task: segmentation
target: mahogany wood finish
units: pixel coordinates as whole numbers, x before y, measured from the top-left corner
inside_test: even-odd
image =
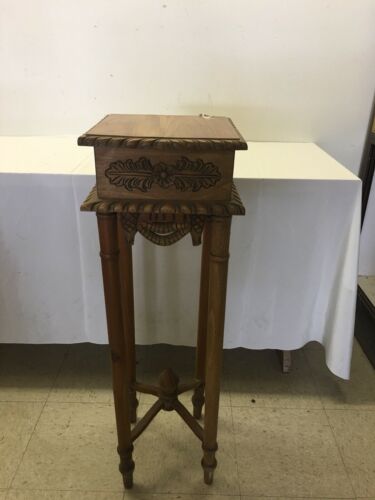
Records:
[[[231,218],[246,212],[232,182],[234,150],[243,148],[244,141],[228,118],[136,116],[110,115],[79,139],[79,143],[95,146],[98,189],[94,188],[80,209],[97,213],[109,342],[111,351],[113,383],[120,466],[125,488],[132,488],[134,464],[132,457],[133,445],[160,411],[176,411],[202,443],[203,453],[202,464],[205,482],[211,485],[216,464],[217,436],[221,370]],[[163,246],[173,244],[187,234],[191,234],[193,245],[199,245],[203,236],[195,377],[191,382],[180,384],[178,377],[169,367],[163,370],[156,385],[141,383],[136,377],[132,244],[137,232],[154,243]],[[137,391],[155,396],[157,400],[137,423]],[[193,389],[193,414],[179,401],[179,394]],[[115,187],[123,189],[122,193],[104,183],[112,179]],[[198,422],[205,404],[205,412],[203,426]]]
[[[204,395],[205,373],[206,348],[207,338],[207,328],[208,297],[209,283],[209,263],[210,245],[211,241],[210,236],[210,224],[207,223],[204,230],[203,246],[202,250],[201,263],[200,292],[199,303],[198,330],[196,352],[196,359],[195,376],[197,381],[201,381],[195,389],[192,397],[192,401],[194,409],[194,417],[200,419],[202,414],[202,410],[205,400]]]
[[[217,429],[219,405],[221,364],[223,342],[231,215],[221,216],[204,216],[204,236],[202,254],[200,296],[196,358],[195,381],[180,385],[177,375],[170,369],[164,370],[160,376],[158,385],[145,384],[136,380],[132,254],[132,247],[128,239],[121,212],[111,212],[103,213],[103,206],[99,204],[91,204],[91,209],[102,207],[97,213],[107,317],[108,333],[111,351],[116,419],[118,434],[118,450],[120,457],[120,470],[123,476],[125,488],[132,488],[134,464],[132,459],[133,443],[145,430],[160,410],[170,411],[175,410],[202,442],[203,454],[202,463],[205,483],[211,484],[217,463],[215,455],[217,450]],[[136,391],[153,395],[158,399],[141,420],[136,423],[136,412],[137,404]],[[180,394],[193,388],[193,416],[181,403],[178,398]],[[202,409],[205,403],[204,426],[200,426],[196,419],[201,419]],[[131,423],[135,423],[135,427],[131,430]]]
[[[79,144],[94,146],[98,195],[102,199],[192,200],[218,201],[230,199],[233,175],[234,153],[235,149],[247,149],[247,144],[228,117],[195,116],[120,115],[109,115],[78,139]]]
[[[132,247],[124,237],[123,233],[124,229],[121,223],[120,216],[117,216],[118,228],[119,256],[120,254],[119,265],[120,282],[122,301],[122,312],[124,331],[124,343],[126,358],[126,364],[127,374],[130,386],[130,417],[131,423],[135,423],[137,419],[136,414],[138,403],[134,386],[136,381],[135,340],[134,309],[133,275],[132,252]]]
[[[212,484],[214,470],[217,464],[215,454],[218,447],[217,442],[217,431],[220,388],[220,376],[221,370],[225,312],[227,277],[229,254],[230,228],[231,218],[225,218],[213,217],[209,223],[211,227],[209,261],[209,271],[208,310],[205,379],[205,407],[203,445],[204,455],[202,461],[204,472],[204,479],[207,484]]]
[[[126,213],[147,215],[153,218],[157,216],[161,216],[162,222],[168,216],[173,215],[176,220],[181,220],[180,217],[197,215],[208,216],[221,216],[244,215],[245,209],[240,198],[235,185],[232,183],[231,199],[225,202],[215,202],[193,201],[185,202],[165,201],[161,200],[157,202],[153,201],[117,199],[109,200],[103,200],[98,197],[96,186],[95,185],[81,206],[81,211],[103,213],[113,212],[122,214]]]
[[[133,448],[131,434],[131,421],[130,386],[129,372],[126,365],[129,354],[126,350],[125,336],[123,328],[122,304],[119,265],[119,253],[117,233],[117,214],[97,214],[104,290],[107,320],[107,327],[112,363],[112,378],[118,440],[118,452],[120,456],[120,464],[119,468],[124,478],[124,484],[126,488],[132,488],[134,464],[132,457]]]
[[[207,115],[178,116],[176,115],[135,115],[111,114],[106,116],[97,124],[88,131],[84,136],[126,137],[147,139],[148,138],[195,140],[244,140],[235,127],[232,121],[226,117],[215,117]]]
[[[143,151],[121,148],[95,147],[95,159],[98,194],[101,199],[124,199],[179,200],[230,200],[232,183],[234,162],[234,151],[190,153],[182,152],[173,152],[167,153],[153,150]]]

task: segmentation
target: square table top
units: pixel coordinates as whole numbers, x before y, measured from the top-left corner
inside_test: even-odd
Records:
[[[159,115],[117,114],[109,114],[86,132],[86,135],[118,136],[152,138],[209,139],[240,139],[241,137],[230,119],[226,117],[217,117],[205,115],[195,116]]]
[[[148,148],[167,149],[186,148],[190,149],[211,150],[220,149],[224,150],[247,149],[246,142],[236,128],[230,118],[205,115],[193,116],[159,115],[109,114],[78,138],[78,145],[95,146],[115,146],[137,148],[137,147]]]

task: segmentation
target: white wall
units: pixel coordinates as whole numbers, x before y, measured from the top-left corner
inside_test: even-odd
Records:
[[[42,0],[0,0],[0,135],[81,133],[108,112],[161,113],[205,113],[230,115],[248,140],[315,141],[350,169],[357,172],[375,81],[375,0]]]

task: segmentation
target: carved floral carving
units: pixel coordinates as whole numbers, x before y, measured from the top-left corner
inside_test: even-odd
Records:
[[[105,175],[111,184],[124,188],[129,191],[139,190],[143,192],[149,191],[152,187],[154,183],[163,188],[167,188],[173,186],[180,191],[189,191],[196,192],[203,188],[206,189],[212,187],[221,179],[221,175],[217,166],[210,162],[205,163],[202,159],[197,159],[191,160],[186,157],[182,157],[173,164],[167,164],[162,162],[152,165],[151,161],[144,157],[142,157],[137,160],[129,159],[122,161],[119,160],[111,163],[105,171]]]

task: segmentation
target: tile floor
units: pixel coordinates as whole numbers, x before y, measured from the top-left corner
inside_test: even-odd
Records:
[[[225,352],[220,415],[218,465],[213,486],[203,485],[200,463],[201,450],[198,442],[175,413],[161,413],[136,443],[134,456],[136,462],[134,490],[124,493],[116,453],[116,434],[112,398],[108,347],[86,344],[67,346],[40,346],[0,345],[0,500],[116,500],[127,499],[162,500],[183,500],[303,498],[375,498],[375,374],[359,346],[355,344],[351,382],[345,382],[333,376],[325,366],[323,349],[314,343],[294,353],[292,373],[283,376],[276,353],[270,351],[257,352],[240,349]],[[164,366],[172,365],[184,380],[192,370],[194,354],[193,349],[165,346],[138,347],[138,371],[144,380],[153,380]],[[148,396],[140,395],[139,415],[145,412],[153,399]]]

